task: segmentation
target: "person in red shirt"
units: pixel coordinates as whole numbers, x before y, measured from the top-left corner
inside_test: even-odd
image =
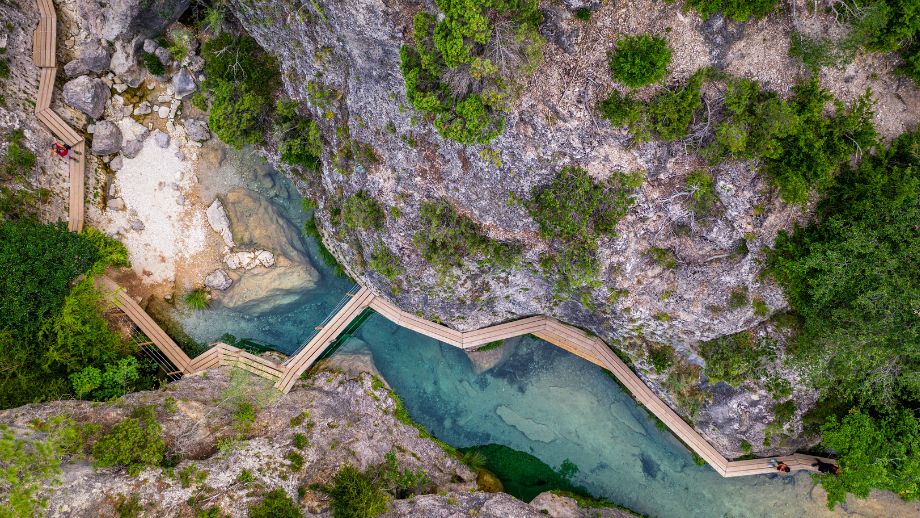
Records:
[[[71,146],[57,142],[54,142],[51,147],[53,153],[62,158],[70,158],[77,159],[71,152]]]

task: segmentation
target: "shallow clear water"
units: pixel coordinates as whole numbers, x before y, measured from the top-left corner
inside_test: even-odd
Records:
[[[382,375],[400,396],[411,416],[438,438],[456,447],[495,443],[528,452],[555,468],[568,459],[580,468],[572,481],[599,497],[604,497],[650,516],[687,517],[829,516],[820,489],[815,489],[807,473],[790,476],[767,475],[724,480],[708,467],[695,465],[691,455],[670,433],[657,429],[654,420],[598,367],[531,336],[505,341],[503,361],[480,373],[463,351],[399,327],[376,314],[366,321],[338,353],[369,352]],[[279,351],[289,353],[298,347],[327,316],[353,284],[338,276],[320,260],[316,241],[296,233],[319,277],[315,286],[267,312],[252,314],[215,305],[211,309],[176,314],[189,334],[206,344],[229,332],[239,338],[252,338],[272,344]],[[272,201],[289,222],[301,228],[308,215],[302,208],[301,199],[291,182],[251,155],[230,153],[220,167],[200,176],[204,198],[242,186]],[[906,506],[888,493],[868,501],[849,501],[848,510],[861,516],[920,516],[920,506]]]
[[[253,312],[230,308],[215,301],[209,309],[192,311],[180,308],[175,315],[188,333],[201,344],[219,340],[227,332],[239,339],[253,339],[271,345],[273,349],[289,354],[295,350],[312,334],[313,330],[335,307],[353,285],[349,279],[335,275],[333,269],[320,258],[318,242],[312,237],[304,236],[301,231],[310,214],[303,209],[301,196],[288,178],[274,170],[255,154],[225,149],[226,158],[212,168],[198,171],[202,199],[211,200],[216,195],[223,195],[235,188],[244,188],[257,198],[269,201],[285,220],[298,230],[291,236],[305,252],[309,262],[318,274],[315,286],[303,289],[295,299],[285,298],[282,304],[268,311]]]
[[[464,351],[396,326],[377,314],[367,321],[337,354],[370,351],[377,368],[401,398],[411,416],[436,437],[458,448],[495,442],[531,454],[557,469],[567,458],[580,468],[571,481],[598,495],[650,516],[687,517],[819,516],[828,514],[822,494],[813,496],[813,485],[808,474],[789,476],[769,475],[724,479],[708,467],[696,465],[689,451],[668,432],[659,431],[653,419],[599,367],[529,335],[506,341],[505,359],[480,375]],[[850,509],[863,516],[896,516],[900,512],[875,502],[850,503]]]

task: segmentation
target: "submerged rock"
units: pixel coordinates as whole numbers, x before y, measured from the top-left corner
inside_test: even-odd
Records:
[[[255,268],[242,274],[240,279],[221,296],[221,303],[229,307],[256,314],[276,310],[281,307],[300,301],[305,291],[316,285],[318,274],[309,261],[303,243],[303,238],[299,228],[286,217],[280,208],[269,199],[254,192],[241,188],[233,188],[225,196],[226,213],[229,219],[234,241],[238,244],[257,251],[272,251],[274,265],[270,268]],[[265,254],[260,258],[246,254],[245,258],[257,261],[264,266],[269,257]]]
[[[531,440],[548,443],[557,438],[553,428],[521,415],[513,409],[504,405],[500,405],[495,410],[496,414],[507,424],[517,429]]]
[[[225,264],[231,269],[241,269],[250,270],[259,266],[270,267],[275,264],[275,260],[274,256],[270,251],[264,250],[256,250],[254,251],[241,251],[228,254],[224,257]]]

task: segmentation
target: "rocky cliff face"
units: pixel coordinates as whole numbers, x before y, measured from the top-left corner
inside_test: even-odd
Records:
[[[755,79],[786,95],[795,80],[796,65],[786,54],[793,19],[781,16],[741,25],[715,17],[705,22],[673,5],[650,1],[604,3],[586,23],[577,21],[569,7],[542,1],[545,60],[527,83],[506,120],[504,133],[487,146],[466,146],[441,138],[424,116],[409,107],[399,65],[399,47],[411,39],[413,15],[423,8],[435,13],[434,3],[399,0],[318,1],[307,4],[286,1],[231,0],[232,10],[261,45],[280,58],[287,94],[307,104],[322,127],[326,143],[320,176],[306,178],[327,242],[355,278],[396,300],[400,306],[465,331],[532,314],[547,314],[596,333],[631,356],[642,376],[665,400],[675,401],[649,363],[647,353],[658,344],[672,344],[689,364],[702,364],[696,346],[703,341],[757,327],[788,307],[779,287],[761,276],[763,253],[780,231],[808,218],[800,209],[783,203],[750,163],[726,163],[713,170],[719,202],[713,214],[701,219],[688,207],[687,175],[708,165],[693,151],[694,139],[708,131],[709,120],[697,120],[687,141],[631,145],[627,134],[599,118],[594,107],[614,88],[605,59],[617,35],[652,32],[666,36],[674,53],[669,80],[681,81],[701,67],[712,66]],[[618,224],[616,236],[599,242],[603,285],[581,300],[554,301],[553,282],[539,267],[539,256],[548,249],[524,207],[508,200],[529,198],[533,189],[547,183],[565,166],[578,165],[600,180],[615,172],[642,171],[647,178],[627,216]],[[460,213],[473,218],[492,239],[520,241],[524,246],[524,265],[509,272],[469,263],[443,281],[413,246],[422,201],[445,199]],[[724,385],[702,389],[709,401],[694,417],[697,427],[727,456],[741,455],[740,442],[762,445],[775,403],[760,386],[736,390]],[[917,89],[893,78],[891,58],[868,56],[857,79],[853,70],[826,73],[825,86],[841,99],[850,100],[867,88],[861,72],[878,71],[881,79],[874,87],[881,132],[890,137],[911,124],[903,106],[920,103]],[[390,210],[383,230],[357,231],[333,225],[330,215],[340,208],[344,197],[365,190]],[[406,273],[393,283],[366,266],[373,250],[381,245],[397,255]],[[808,390],[795,388],[796,414],[786,429],[785,450],[802,446],[800,417],[815,398]],[[750,304],[730,305],[729,295],[740,288],[765,303],[770,313],[757,315]],[[677,267],[664,268],[648,256],[652,247],[673,251]],[[799,30],[829,31],[830,21],[817,17]],[[363,158],[343,151],[356,146],[366,151]],[[639,95],[648,96],[658,87],[649,87]]]
[[[363,469],[383,463],[387,452],[395,452],[401,469],[425,470],[431,481],[431,495],[391,503],[389,516],[451,516],[468,511],[494,517],[544,517],[543,508],[552,516],[588,516],[571,499],[544,494],[529,505],[506,494],[476,492],[476,475],[429,439],[420,438],[417,429],[399,422],[394,416],[395,401],[365,373],[353,378],[330,372],[320,372],[285,395],[277,394],[266,380],[224,366],[171,384],[161,391],[132,393],[111,404],[76,401],[61,401],[0,411],[0,423],[19,437],[42,439],[35,425],[63,415],[83,425],[95,424],[105,431],[140,407],[154,407],[169,454],[179,462],[172,469],[148,468],[135,477],[118,468],[96,469],[88,460],[75,456],[64,459],[59,485],[40,489],[49,498],[49,516],[88,517],[119,515],[118,507],[135,498],[144,516],[190,516],[196,509],[219,508],[222,516],[246,516],[249,505],[258,502],[266,491],[280,488],[297,500],[309,516],[328,516],[329,497],[315,485],[326,485],[345,464]],[[241,422],[235,415],[242,400],[253,404],[257,410],[251,427],[241,439]],[[620,518],[633,515],[612,508],[601,515]],[[289,452],[299,452],[303,459],[302,466],[292,461]],[[295,434],[306,436],[306,445],[296,445]],[[248,471],[249,481],[240,475]]]

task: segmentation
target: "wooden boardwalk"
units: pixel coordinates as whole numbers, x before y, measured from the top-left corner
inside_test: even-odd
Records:
[[[235,366],[275,381],[276,388],[285,393],[289,391],[304,372],[312,366],[325,350],[365,309],[370,308],[396,324],[455,347],[471,350],[493,341],[531,334],[583,358],[611,372],[641,405],[663,422],[673,433],[723,477],[731,477],[775,473],[768,459],[729,461],[666,404],[600,339],[550,317],[534,316],[473,331],[463,332],[454,330],[403,311],[389,301],[376,295],[366,287],[361,287],[296,354],[281,365],[223,343],[216,343],[205,353],[191,360],[123,290],[107,277],[97,282],[112,303],[121,308],[179,370],[188,375],[223,365]],[[793,470],[814,470],[811,465],[816,457],[798,454],[774,458],[785,463]]]
[[[69,230],[76,232],[82,231],[84,223],[85,159],[85,140],[73,129],[50,107],[57,70],[56,65],[57,22],[55,9],[52,0],[37,0],[39,15],[39,22],[33,33],[33,46],[32,59],[39,72],[39,89],[35,99],[35,115],[59,141],[72,147],[68,161],[70,190],[68,226]]]
[[[528,334],[532,334],[610,371],[631,393],[635,399],[669,427],[672,432],[723,477],[733,477],[776,472],[767,459],[728,461],[675,412],[655,395],[603,341],[581,330],[544,316],[534,316],[473,331],[460,332],[404,311],[362,286],[297,353],[282,365],[223,343],[214,344],[206,353],[192,359],[168,336],[126,292],[113,281],[104,277],[97,280],[97,285],[112,304],[123,311],[180,372],[190,374],[223,365],[235,366],[275,381],[278,389],[286,393],[346,327],[366,309],[370,308],[398,325],[458,348],[474,349],[491,342]],[[72,147],[73,157],[69,161],[70,188],[69,207],[69,230],[79,232],[84,226],[85,141],[50,107],[56,74],[56,14],[51,0],[37,0],[40,19],[33,35],[33,61],[39,69],[40,77],[35,109],[36,116],[57,139]],[[777,458],[796,470],[810,470],[815,457],[797,454]]]

